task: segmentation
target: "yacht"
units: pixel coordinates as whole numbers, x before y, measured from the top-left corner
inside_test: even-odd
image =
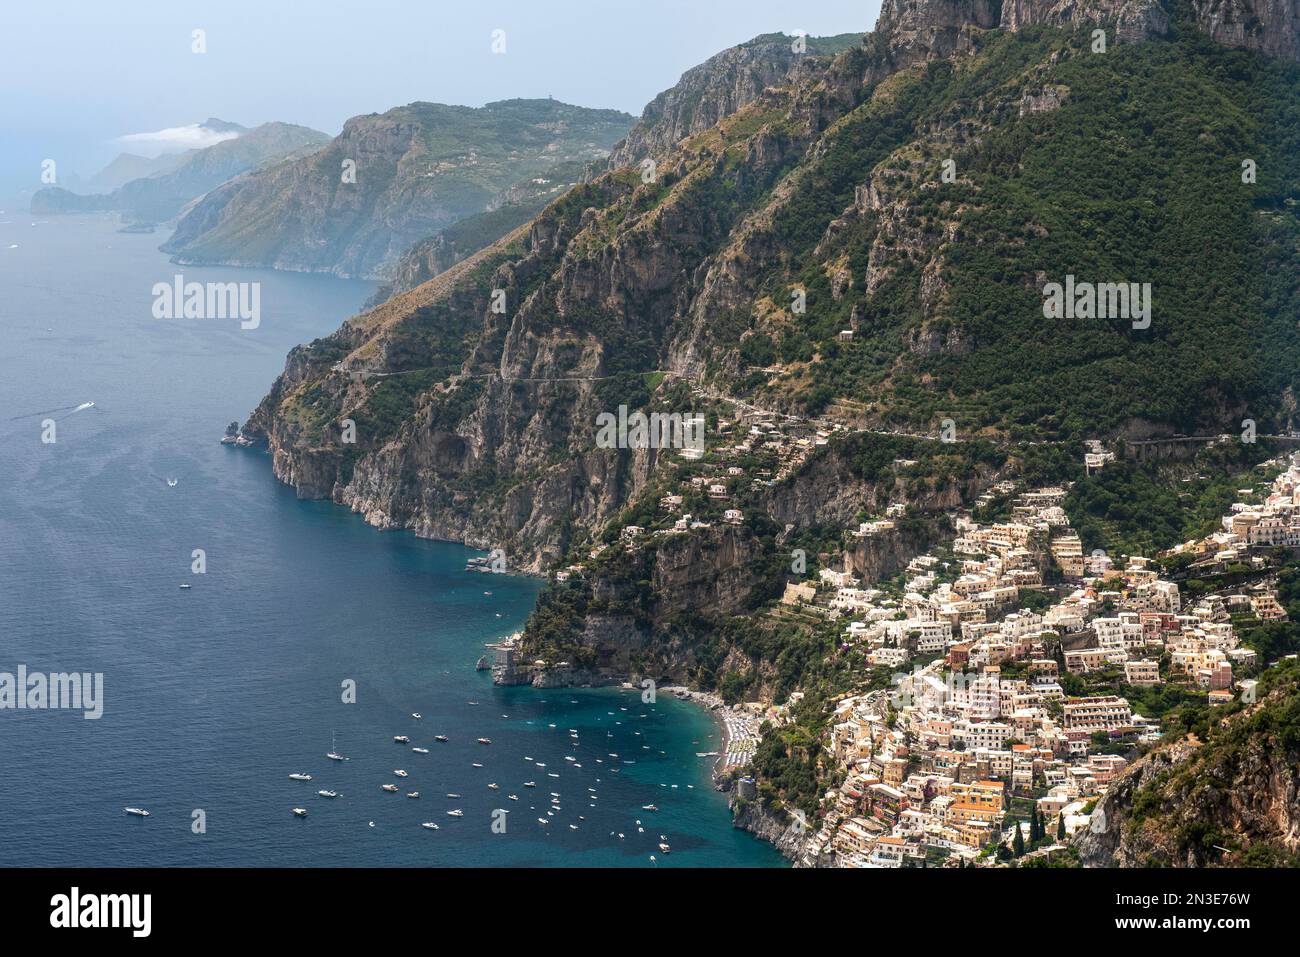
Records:
[[[658,810],[657,806],[653,804],[649,804],[642,806],[642,810],[654,811]]]
[[[499,785],[495,783],[490,783],[486,786],[490,789],[495,790],[499,790]]]
[[[305,818],[308,813],[305,808],[292,808],[291,811],[294,815],[301,818]]]
[[[336,734],[332,731],[332,742],[330,751],[325,755],[328,759],[336,761],[344,761],[349,759],[339,753],[338,753],[336,745]]]
[[[459,817],[463,817],[464,812],[459,809],[452,809],[446,813],[450,816]]]
[[[420,795],[420,791],[413,791],[411,792],[407,792],[406,797],[412,799],[418,799]]]
[[[402,769],[397,769],[393,772],[396,776],[404,778],[408,776],[408,772]]]
[[[509,800],[517,801],[519,800],[518,795],[512,794],[508,796]]]
[[[327,789],[322,789],[317,792],[321,797],[333,799],[339,797],[338,792]]]
[[[489,745],[492,743],[490,739],[485,737],[481,737],[477,739],[478,743],[485,745]]]
[[[303,781],[312,781],[312,775],[304,773],[292,773],[287,776],[292,780]]]
[[[666,854],[670,853],[670,845],[666,843],[659,843],[658,847],[662,852]]]
[[[427,754],[429,753],[428,749],[423,748],[419,747],[412,747],[412,752],[422,754]]]
[[[524,786],[530,788],[536,788],[536,782],[528,781],[530,782],[524,782]]]
[[[448,741],[447,736],[440,734],[434,736],[434,740],[444,743]]]
[[[476,762],[472,762],[472,766],[476,768],[483,768],[484,766],[483,764]]]
[[[434,822],[422,822],[420,826],[423,828],[431,830],[435,830],[439,829],[439,825]]]
[[[457,799],[462,796],[458,793],[447,793],[446,797],[450,799]]]
[[[412,718],[418,720],[422,718],[422,714],[414,711],[411,715]]]
[[[192,585],[188,583],[180,583],[178,587],[182,590],[186,590],[191,589]]]
[[[150,812],[144,809],[135,807],[125,807],[124,812],[129,815],[144,817],[150,816]]]
[[[381,789],[390,792],[396,792],[399,790],[397,786],[393,784],[385,784],[381,785]]]
[[[410,740],[408,736],[404,735],[398,735],[393,737],[394,743],[409,743]]]

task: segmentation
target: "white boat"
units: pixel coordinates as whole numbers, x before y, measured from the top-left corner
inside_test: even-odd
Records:
[[[649,804],[642,806],[642,810],[654,811],[658,810],[657,806],[653,804]]]
[[[186,590],[191,589],[192,585],[188,583],[180,583],[178,587],[182,590]]]
[[[462,817],[464,813],[461,809],[452,809],[447,812],[448,816]]]
[[[339,753],[338,753],[336,745],[336,734],[332,731],[332,739],[331,750],[325,755],[328,759],[336,761],[344,761],[349,759]]]
[[[408,776],[408,772],[402,769],[395,769],[393,773],[397,776],[404,778]]]
[[[428,749],[423,748],[419,747],[412,747],[412,752],[422,754],[427,754],[429,753]]]
[[[434,822],[422,822],[420,825],[421,827],[426,829],[435,830],[439,829],[439,825]]]
[[[323,797],[332,799],[339,797],[338,792],[327,789],[320,789],[317,794]]]
[[[413,799],[418,799],[420,795],[420,791],[413,791],[411,792],[407,792],[406,797]]]
[[[404,735],[397,735],[392,739],[397,743],[409,743],[410,740],[408,736]]]
[[[462,796],[458,793],[447,793],[446,797],[450,799],[457,799]]]
[[[495,790],[499,789],[499,785],[495,783],[490,783],[486,786],[490,789]]]
[[[490,739],[485,737],[481,737],[477,739],[478,743],[485,745],[489,745],[492,743]]]
[[[411,715],[412,718],[417,720],[422,718],[422,714],[414,711]]]
[[[538,822],[543,825],[547,825],[550,823],[547,819],[538,817]]]
[[[125,807],[124,812],[129,815],[142,817],[146,817],[150,816],[150,812],[144,809],[135,807]]]
[[[440,734],[434,736],[434,739],[439,742],[443,742],[444,743],[448,741],[447,736]]]
[[[536,788],[536,782],[528,781],[530,782],[524,782],[524,786],[530,788]]]
[[[658,846],[661,851],[666,854],[671,852],[670,846],[666,843],[660,843]]]
[[[308,812],[303,808],[292,808],[291,811],[294,815],[301,818],[305,818]]]
[[[386,785],[381,785],[381,789],[390,792],[396,792],[399,790],[397,786],[393,784],[384,784]]]
[[[476,762],[475,762],[471,765],[476,768],[483,768],[484,766],[483,764]]]
[[[303,781],[312,781],[312,775],[304,773],[291,773],[287,776],[292,780]]]
[[[519,799],[517,795],[511,794],[512,795],[508,795],[509,800],[518,801]]]

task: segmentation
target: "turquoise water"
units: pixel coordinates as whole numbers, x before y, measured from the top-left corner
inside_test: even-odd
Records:
[[[67,217],[45,220],[0,213],[0,471],[0,670],[104,672],[105,711],[97,722],[72,711],[0,711],[0,865],[424,865],[775,866],[783,862],[771,847],[731,827],[724,797],[708,787],[709,760],[695,755],[719,747],[719,733],[706,713],[674,699],[643,706],[638,692],[496,688],[473,667],[485,643],[521,627],[536,597],[535,580],[463,572],[470,549],[372,529],[342,508],[298,500],[273,478],[265,454],[217,444],[226,422],[244,419],[275,377],[289,348],[332,330],[370,294],[371,284],[265,271],[171,266],[156,249],[164,235],[123,235],[105,218]],[[157,320],[151,316],[151,287],[179,271],[194,281],[260,281],[261,327],[242,331],[234,320]],[[190,574],[191,552],[206,550],[207,574]],[[41,421],[56,418],[57,442],[41,444]],[[327,761],[332,731],[349,762]],[[342,682],[355,681],[357,703],[342,703]],[[399,733],[431,753],[420,755],[391,739]],[[204,811],[207,833],[192,832],[194,809]],[[508,810],[504,834],[492,829],[496,809]],[[127,804],[148,808],[148,820],[123,815]],[[332,802],[315,795],[321,787],[341,792]],[[311,773],[312,782],[289,781],[290,772]],[[672,854],[657,851],[665,834]]]

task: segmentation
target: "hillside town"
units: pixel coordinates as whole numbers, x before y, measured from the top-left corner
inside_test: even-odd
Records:
[[[801,852],[804,864],[862,867],[992,864],[1023,853],[1052,854],[1091,822],[1092,808],[1129,762],[1124,753],[1161,739],[1160,722],[1130,701],[1143,688],[1175,685],[1216,705],[1254,697],[1257,652],[1241,644],[1234,624],[1283,619],[1264,549],[1300,542],[1300,468],[1292,458],[1261,497],[1246,488],[1214,533],[1159,556],[1207,570],[1246,570],[1242,586],[1189,600],[1153,559],[1131,555],[1121,568],[1101,553],[1085,557],[1061,505],[1067,491],[1046,487],[1013,494],[1008,520],[984,525],[960,515],[951,545],[912,559],[899,587],[856,582],[850,573],[823,568],[816,579],[789,585],[782,602],[816,611],[843,624],[844,644],[863,649],[872,668],[894,669],[887,688],[842,697],[835,707],[828,752],[842,774],[842,784],[823,795],[817,826],[807,824]],[[889,515],[862,524],[854,534],[869,537],[889,528]],[[754,780],[742,777],[737,792],[742,800],[754,797]],[[989,494],[1015,492],[1005,485]]]

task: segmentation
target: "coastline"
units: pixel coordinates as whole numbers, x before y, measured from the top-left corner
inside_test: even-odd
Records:
[[[726,759],[730,744],[730,727],[721,713],[727,708],[722,699],[713,693],[698,691],[682,686],[668,686],[658,690],[664,693],[700,706],[711,715],[720,733],[721,741],[711,771],[711,778],[715,789],[721,791],[728,790],[722,785],[725,775]]]

